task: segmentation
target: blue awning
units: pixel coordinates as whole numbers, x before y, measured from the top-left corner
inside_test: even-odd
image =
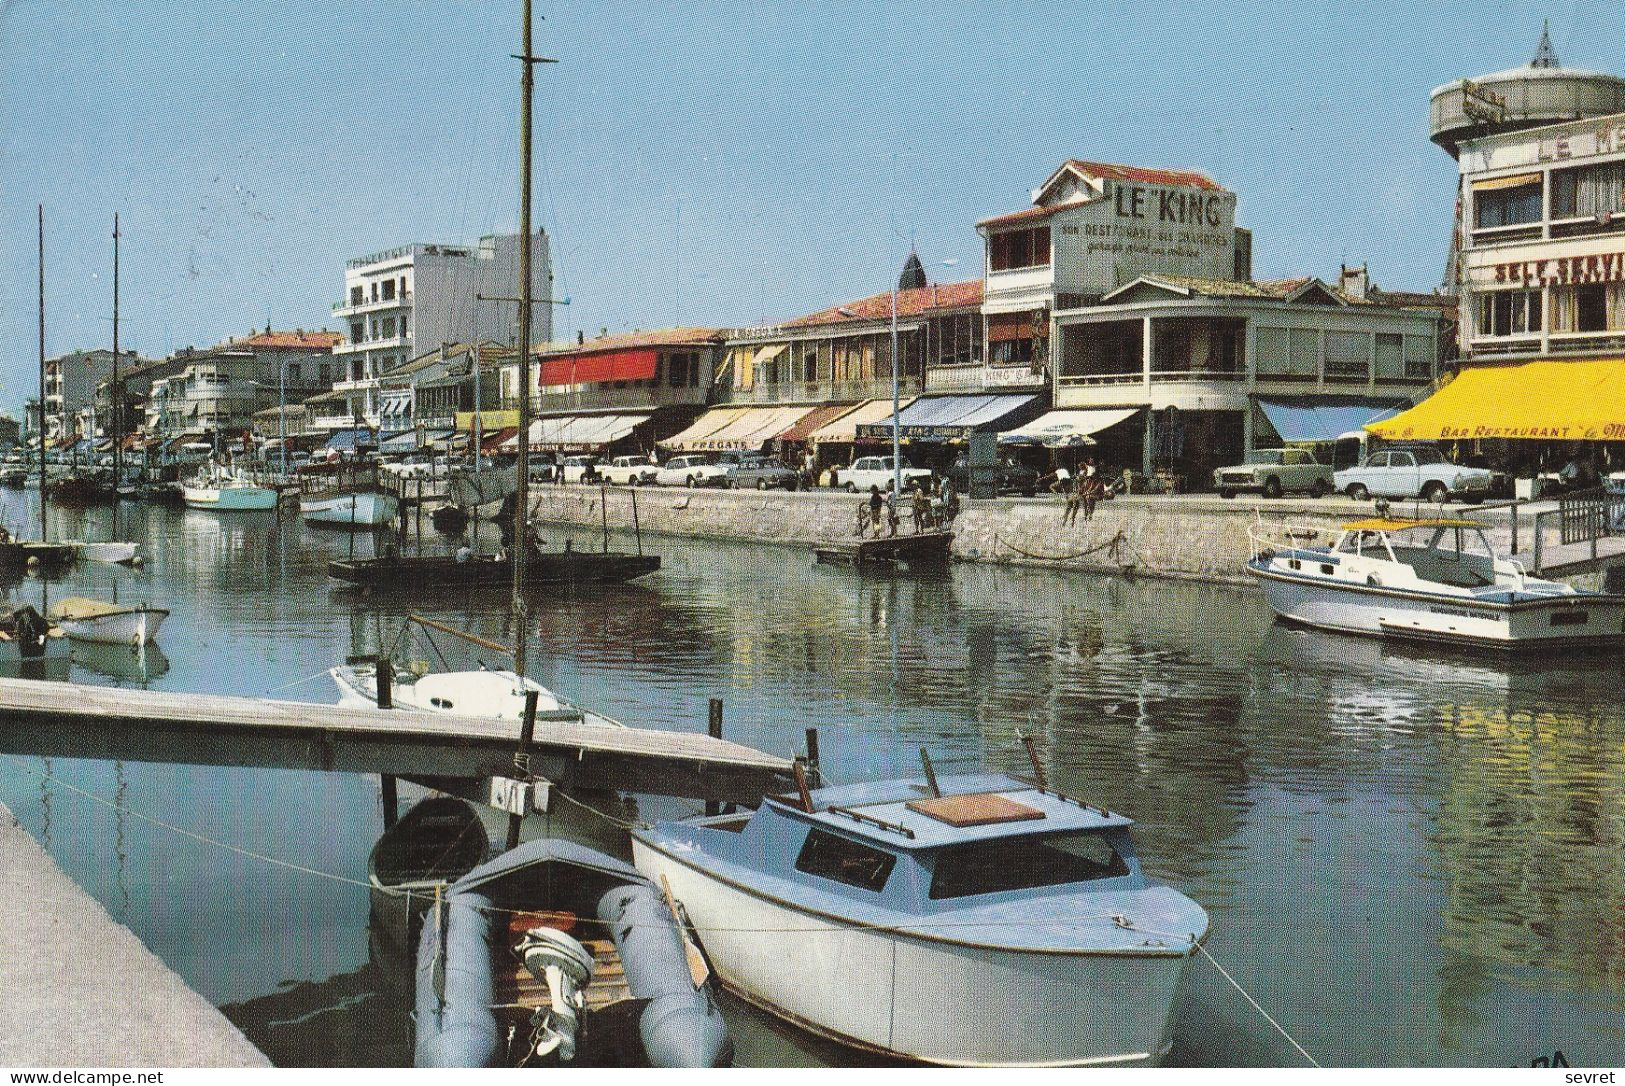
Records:
[[[1274,401],[1260,399],[1257,404],[1284,443],[1305,443],[1333,441],[1343,434],[1360,430],[1363,426],[1394,416],[1404,405],[1391,401],[1369,400],[1347,401]]]
[[[958,440],[980,430],[996,430],[1035,409],[1039,397],[1033,394],[1022,395],[925,396],[917,399],[901,411],[897,419],[900,437],[927,440]],[[857,437],[890,438],[892,430],[892,419],[884,418],[876,421],[858,424]]]
[[[364,429],[350,429],[337,431],[330,436],[324,447],[329,450],[352,451],[359,446],[370,446],[376,443],[371,431]]]
[[[417,433],[413,431],[405,431],[380,440],[379,447],[381,451],[394,452],[411,450],[418,447]]]

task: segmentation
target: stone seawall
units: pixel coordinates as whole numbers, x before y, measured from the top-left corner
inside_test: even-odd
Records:
[[[1254,502],[1183,496],[1122,497],[1099,505],[1093,519],[1064,528],[1060,498],[967,500],[954,527],[953,555],[961,560],[1198,579],[1224,583],[1251,583],[1242,569],[1250,555],[1247,529],[1261,508],[1264,518],[1325,530],[1353,517],[1370,514],[1370,507],[1345,500]],[[534,517],[543,522],[598,529],[606,518],[611,529],[632,529],[634,497],[642,532],[809,547],[823,540],[853,538],[859,497],[836,492],[771,492],[542,486],[532,491]],[[559,543],[558,532],[543,532],[551,544]],[[578,547],[587,545],[585,537],[572,533]],[[899,532],[911,531],[906,513]]]

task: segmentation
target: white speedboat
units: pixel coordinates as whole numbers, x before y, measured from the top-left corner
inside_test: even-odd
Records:
[[[358,490],[331,494],[302,495],[300,499],[301,516],[308,523],[341,527],[372,528],[392,523],[399,513],[399,502],[395,495],[376,490]]]
[[[1468,520],[1410,520],[1374,518],[1346,523],[1335,535],[1319,529],[1256,525],[1251,530],[1253,556],[1246,569],[1261,581],[1272,609],[1284,620],[1329,630],[1382,637],[1501,648],[1617,644],[1625,635],[1625,596],[1584,591],[1567,584],[1530,576],[1517,560],[1494,553],[1479,523]]]
[[[523,718],[526,691],[536,691],[538,720],[557,720],[620,727],[619,722],[568,703],[534,680],[520,677],[513,671],[479,669],[451,672],[431,672],[422,660],[392,673],[391,698],[392,708],[517,721]],[[377,706],[377,669],[371,664],[346,664],[328,670],[340,693],[339,705],[370,707]]]
[[[741,997],[803,1028],[867,1050],[936,1064],[1026,1067],[1155,1063],[1171,1047],[1174,999],[1181,975],[1209,926],[1204,910],[1179,892],[1146,880],[1128,835],[1129,818],[1001,774],[825,787],[792,797],[768,796],[756,812],[658,824],[632,831],[635,864],[649,879],[669,888],[689,917],[719,978]]]
[[[56,621],[68,638],[79,641],[136,646],[144,645],[155,638],[163,621],[171,613],[165,609],[151,607],[144,603],[133,606],[114,604],[82,597],[69,597],[59,601],[51,610],[51,617]]]

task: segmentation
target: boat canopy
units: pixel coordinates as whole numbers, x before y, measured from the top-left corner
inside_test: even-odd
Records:
[[[1388,420],[1366,423],[1365,428],[1388,440],[1441,440],[1491,438],[1547,440],[1594,440],[1616,438],[1625,432],[1625,358],[1605,359],[1544,359],[1509,365],[1471,365],[1427,399]]]

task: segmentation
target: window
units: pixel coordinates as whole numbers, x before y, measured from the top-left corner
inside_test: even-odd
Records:
[[[381,326],[382,330],[381,334],[383,339],[391,339],[395,337],[396,331],[396,319],[393,317],[387,317],[382,320]]]
[[[1403,335],[1395,333],[1377,333],[1375,339],[1375,373],[1378,378],[1404,378],[1405,374],[1405,365]]]
[[[351,286],[349,297],[350,305],[355,306],[363,304],[364,298],[364,293],[363,288],[359,285]]]
[[[1587,284],[1574,286],[1552,288],[1552,332],[1591,332],[1612,331],[1625,329],[1625,284]]]
[[[1435,376],[1435,340],[1433,336],[1419,335],[1406,335],[1405,340],[1405,377],[1410,378],[1430,379]]]
[[[1024,339],[998,341],[990,344],[989,365],[996,366],[1026,365],[1033,361],[1035,341],[1029,337]]]
[[[392,279],[383,282],[382,287],[382,299],[387,301],[395,298],[395,281]]]
[[[1050,228],[1046,226],[994,234],[990,239],[990,252],[991,270],[998,271],[1050,265]]]
[[[1557,219],[1582,217],[1591,218],[1625,211],[1625,163],[1611,163],[1553,172],[1552,178],[1552,218]]]
[[[288,380],[297,384],[301,381],[302,375],[301,363],[289,363],[286,372]]]
[[[956,898],[983,894],[1081,882],[1126,875],[1129,869],[1106,835],[1098,832],[1078,832],[988,841],[944,848],[937,855],[928,896],[933,899]]]
[[[1538,334],[1542,326],[1541,297],[1539,291],[1498,291],[1478,295],[1478,322],[1477,331],[1478,335],[1505,336]]]
[[[350,339],[352,343],[360,343],[365,341],[365,325],[364,321],[353,321],[350,325]]]
[[[1538,177],[1521,185],[1491,189],[1475,189],[1473,193],[1474,221],[1476,228],[1483,229],[1540,222],[1542,215],[1542,186]]]
[[[1319,357],[1320,349],[1318,332],[1313,329],[1294,328],[1290,330],[1290,372],[1295,375],[1316,376],[1319,371]]]
[[[330,365],[326,362],[319,364],[319,380],[324,385],[330,383],[332,379]]]
[[[1325,373],[1327,377],[1337,377],[1365,379],[1369,371],[1371,340],[1369,333],[1327,331],[1325,335]]]
[[[1443,464],[1447,462],[1441,451],[1431,447],[1417,447],[1407,454],[1395,454],[1396,458],[1400,455],[1406,455],[1412,457],[1416,463],[1424,465]]]
[[[1415,466],[1415,456],[1410,452],[1390,452],[1388,459],[1388,466],[1394,468],[1403,468]]]

